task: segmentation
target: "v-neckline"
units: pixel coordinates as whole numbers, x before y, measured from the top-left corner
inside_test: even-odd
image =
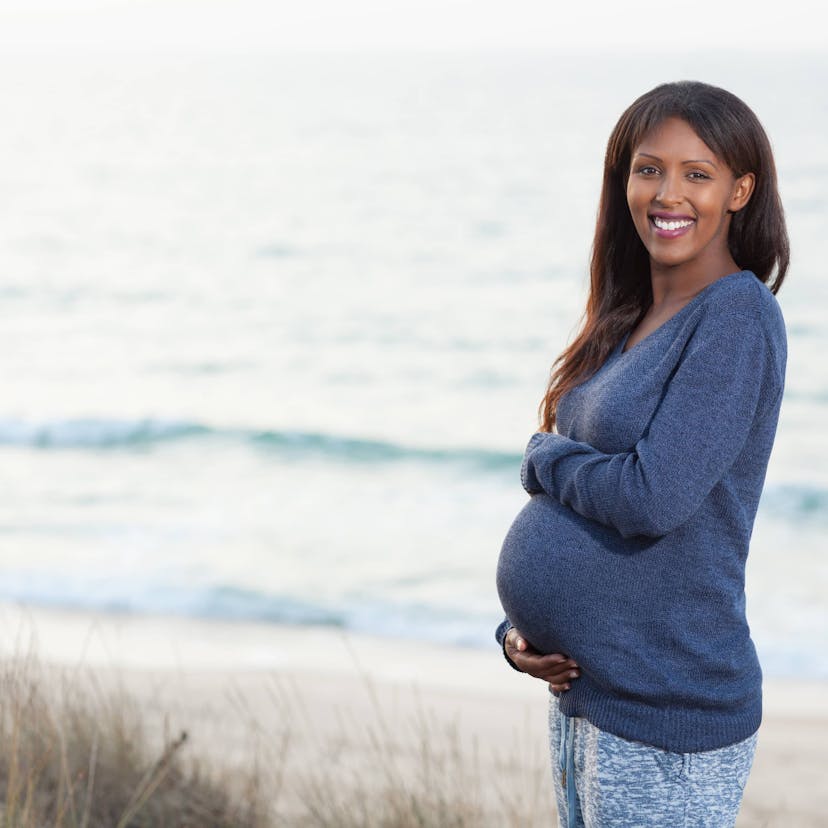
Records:
[[[627,332],[621,340],[616,349],[618,356],[625,356],[633,352],[638,348],[664,329],[687,309],[691,307],[713,287],[727,279],[746,273],[748,271],[740,270],[719,278],[708,284],[673,314],[652,331],[633,345],[627,350],[624,349],[632,331]]]

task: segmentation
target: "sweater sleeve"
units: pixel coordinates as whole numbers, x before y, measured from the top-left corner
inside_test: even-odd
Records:
[[[586,517],[616,529],[623,537],[665,535],[687,521],[734,462],[743,449],[763,394],[781,393],[781,379],[776,390],[767,388],[767,368],[771,366],[771,347],[761,324],[744,309],[724,307],[700,321],[668,383],[660,403],[645,433],[631,450],[615,454],[605,454],[585,443],[573,441],[559,434],[538,432],[529,440],[521,472],[522,484],[530,494],[542,491]]]
[[[522,672],[508,655],[505,646],[507,633],[514,627],[506,616],[503,621],[497,626],[495,633],[495,637],[500,646],[505,659],[512,668],[520,672]]]

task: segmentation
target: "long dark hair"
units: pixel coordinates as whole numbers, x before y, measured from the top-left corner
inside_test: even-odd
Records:
[[[752,271],[776,294],[784,280],[789,264],[789,244],[781,201],[778,194],[776,170],[770,143],[760,122],[750,108],[736,96],[720,88],[699,82],[685,81],[660,85],[637,99],[621,116],[608,141],[590,269],[590,291],[579,334],[553,363],[549,384],[539,409],[542,430],[553,431],[558,401],[569,390],[595,373],[621,339],[641,319],[652,301],[648,254],[635,229],[625,196],[632,154],[646,134],[672,116],[685,120],[737,178],[751,172],[755,177],[754,191],[748,203],[731,217],[728,240],[730,253],[740,268]]]

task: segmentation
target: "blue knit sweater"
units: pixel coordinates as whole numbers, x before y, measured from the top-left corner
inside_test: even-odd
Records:
[[[507,617],[495,634],[501,645],[510,626],[516,626],[539,652],[566,652],[580,665],[581,674],[560,697],[562,711],[622,737],[681,753],[710,750],[746,739],[761,722],[761,672],[745,615],[744,575],[750,537],[776,429],[784,382],[786,347],[785,323],[773,294],[753,273],[742,270],[711,283],[658,329],[625,352],[623,339],[596,374],[570,391],[559,402],[556,433],[534,433],[528,444],[521,472],[522,483],[531,496],[506,535],[498,564],[497,587]]]

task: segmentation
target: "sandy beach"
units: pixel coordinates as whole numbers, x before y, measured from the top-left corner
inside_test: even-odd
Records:
[[[0,607],[1,656],[31,652],[47,666],[94,674],[103,686],[123,686],[140,701],[150,732],[182,728],[189,733],[190,748],[225,765],[242,767],[255,754],[272,772],[273,795],[283,819],[308,812],[309,799],[346,795],[349,787],[363,800],[379,794],[387,781],[419,779],[481,807],[493,825],[553,826],[553,806],[545,739],[547,692],[542,684],[510,670],[496,651],[484,652],[340,633],[324,629],[47,611]],[[821,779],[828,754],[828,725],[824,683],[771,678],[765,682],[765,712],[755,762],[737,826],[822,826],[828,807],[828,790]]]

